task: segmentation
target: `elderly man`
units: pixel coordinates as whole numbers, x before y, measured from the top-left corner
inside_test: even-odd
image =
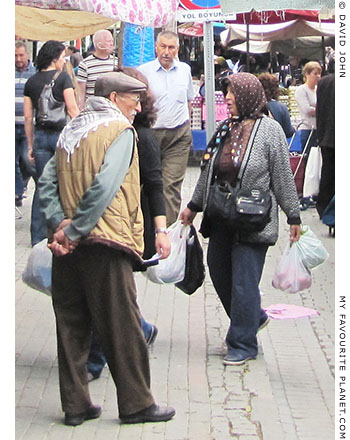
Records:
[[[181,204],[181,187],[185,175],[192,138],[190,126],[190,102],[194,97],[190,65],[176,60],[179,49],[179,42],[177,34],[167,31],[158,34],[156,45],[157,59],[137,67],[148,79],[150,88],[154,93],[156,100],[155,105],[158,109],[158,117],[152,129],[161,149],[162,170],[167,222],[169,226],[177,220]]]
[[[98,331],[111,373],[116,386],[120,420],[125,423],[136,423],[166,421],[173,417],[175,410],[169,407],[161,408],[155,404],[150,389],[150,377],[148,353],[140,322],[141,316],[136,300],[136,289],[132,270],[140,263],[143,250],[143,223],[140,202],[139,168],[135,132],[131,124],[136,113],[141,110],[139,93],[147,88],[143,83],[120,72],[113,72],[100,75],[96,82],[95,97],[89,98],[86,108],[65,127],[59,140],[55,156],[48,164],[39,182],[42,207],[50,229],[55,231],[49,246],[54,254],[52,276],[52,298],[56,319],[58,346],[59,376],[62,407],[65,414],[65,424],[73,426],[81,424],[85,420],[99,417],[102,408],[92,405],[89,394],[86,364],[90,343],[92,322]]]
[[[24,89],[26,82],[36,71],[30,60],[26,45],[24,42],[19,41],[15,43],[15,202],[16,206],[21,206],[24,190],[26,183],[23,174],[22,174],[25,170],[27,179],[28,175],[34,174],[33,166],[29,162],[27,150],[27,140],[24,127]]]
[[[112,72],[118,63],[118,58],[111,55],[114,50],[114,41],[111,32],[107,30],[98,30],[93,36],[94,52],[79,63],[77,77],[78,84],[80,91],[80,101],[79,105],[80,109],[83,109],[87,98],[93,96],[95,84],[97,77],[103,73]]]

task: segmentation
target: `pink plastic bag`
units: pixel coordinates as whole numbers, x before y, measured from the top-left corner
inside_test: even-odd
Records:
[[[320,315],[320,312],[314,309],[308,308],[301,306],[290,304],[275,304],[268,306],[265,310],[269,317],[277,320],[288,319],[294,319],[306,317],[310,317]]]
[[[275,271],[272,282],[273,287],[289,293],[296,293],[306,289],[310,288],[312,282],[311,275],[308,269],[304,266],[299,249],[295,242],[291,245],[288,243]]]

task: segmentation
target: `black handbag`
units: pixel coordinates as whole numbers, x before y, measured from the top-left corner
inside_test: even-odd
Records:
[[[236,228],[242,231],[249,232],[257,232],[263,230],[270,220],[270,215],[272,203],[271,196],[269,191],[263,191],[259,189],[253,189],[249,190],[239,189],[237,192],[235,201],[236,213],[237,218],[234,223]]]
[[[66,106],[65,102],[56,100],[53,95],[52,89],[54,85],[56,80],[61,72],[59,71],[55,73],[55,74],[50,83],[51,84],[45,84],[41,92],[38,102],[38,107],[36,115],[36,120],[39,125],[45,127],[50,128],[61,129],[65,126],[68,121],[67,119]]]
[[[270,219],[271,204],[271,196],[269,191],[263,191],[256,188],[249,190],[234,187],[227,182],[219,182],[215,181],[210,187],[206,211],[209,221],[225,224],[241,231],[248,232],[262,231]]]
[[[185,275],[183,280],[175,284],[176,288],[177,287],[185,293],[189,295],[193,294],[203,283],[205,278],[205,267],[203,261],[203,251],[199,241],[197,233],[195,227],[191,224],[190,232],[186,244],[186,256]]]
[[[270,220],[270,213],[272,204],[270,191],[264,191],[256,187],[248,190],[240,188],[240,183],[249,158],[254,136],[253,135],[248,144],[235,186],[225,181],[221,182],[216,179],[210,187],[209,190],[205,213],[209,222],[221,223],[234,228],[239,231],[246,232],[255,232],[263,230],[266,225]],[[257,133],[255,128],[254,133]]]

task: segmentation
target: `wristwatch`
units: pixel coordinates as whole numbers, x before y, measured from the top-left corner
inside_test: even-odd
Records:
[[[157,228],[155,231],[156,236],[158,233],[163,233],[168,234],[168,232],[167,228]]]

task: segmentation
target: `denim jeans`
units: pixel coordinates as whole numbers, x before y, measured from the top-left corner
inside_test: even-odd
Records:
[[[239,358],[256,357],[258,350],[256,333],[260,325],[268,317],[261,307],[261,300],[259,286],[268,245],[237,242],[232,231],[220,225],[214,225],[211,230],[208,248],[208,265],[211,278],[216,291],[230,320],[230,325],[226,337],[226,343],[228,350],[228,354]]]
[[[30,162],[28,158],[27,139],[25,133],[24,125],[19,124],[15,124],[15,193],[18,198],[22,198],[27,179],[35,174],[35,168]],[[25,172],[26,176],[23,176]]]
[[[99,377],[103,369],[107,362],[99,338],[97,331],[93,327],[92,333],[90,349],[87,364],[87,370],[95,377]],[[151,333],[153,326],[144,320],[143,316],[141,319],[141,324],[145,339],[147,340]]]
[[[39,179],[43,171],[46,164],[52,157],[55,153],[56,146],[60,131],[48,130],[37,128],[35,131],[35,137],[33,150],[35,161],[35,174],[34,179],[36,183]],[[32,247],[47,237],[47,230],[45,218],[40,209],[39,200],[38,189],[36,185],[33,200],[31,218],[31,241]]]
[[[300,138],[302,150],[303,151],[310,135],[310,134],[312,130],[312,133],[308,143],[305,150],[305,153],[306,161],[309,154],[310,150],[312,146],[317,146],[317,139],[316,130],[307,129],[304,129],[300,130]]]

